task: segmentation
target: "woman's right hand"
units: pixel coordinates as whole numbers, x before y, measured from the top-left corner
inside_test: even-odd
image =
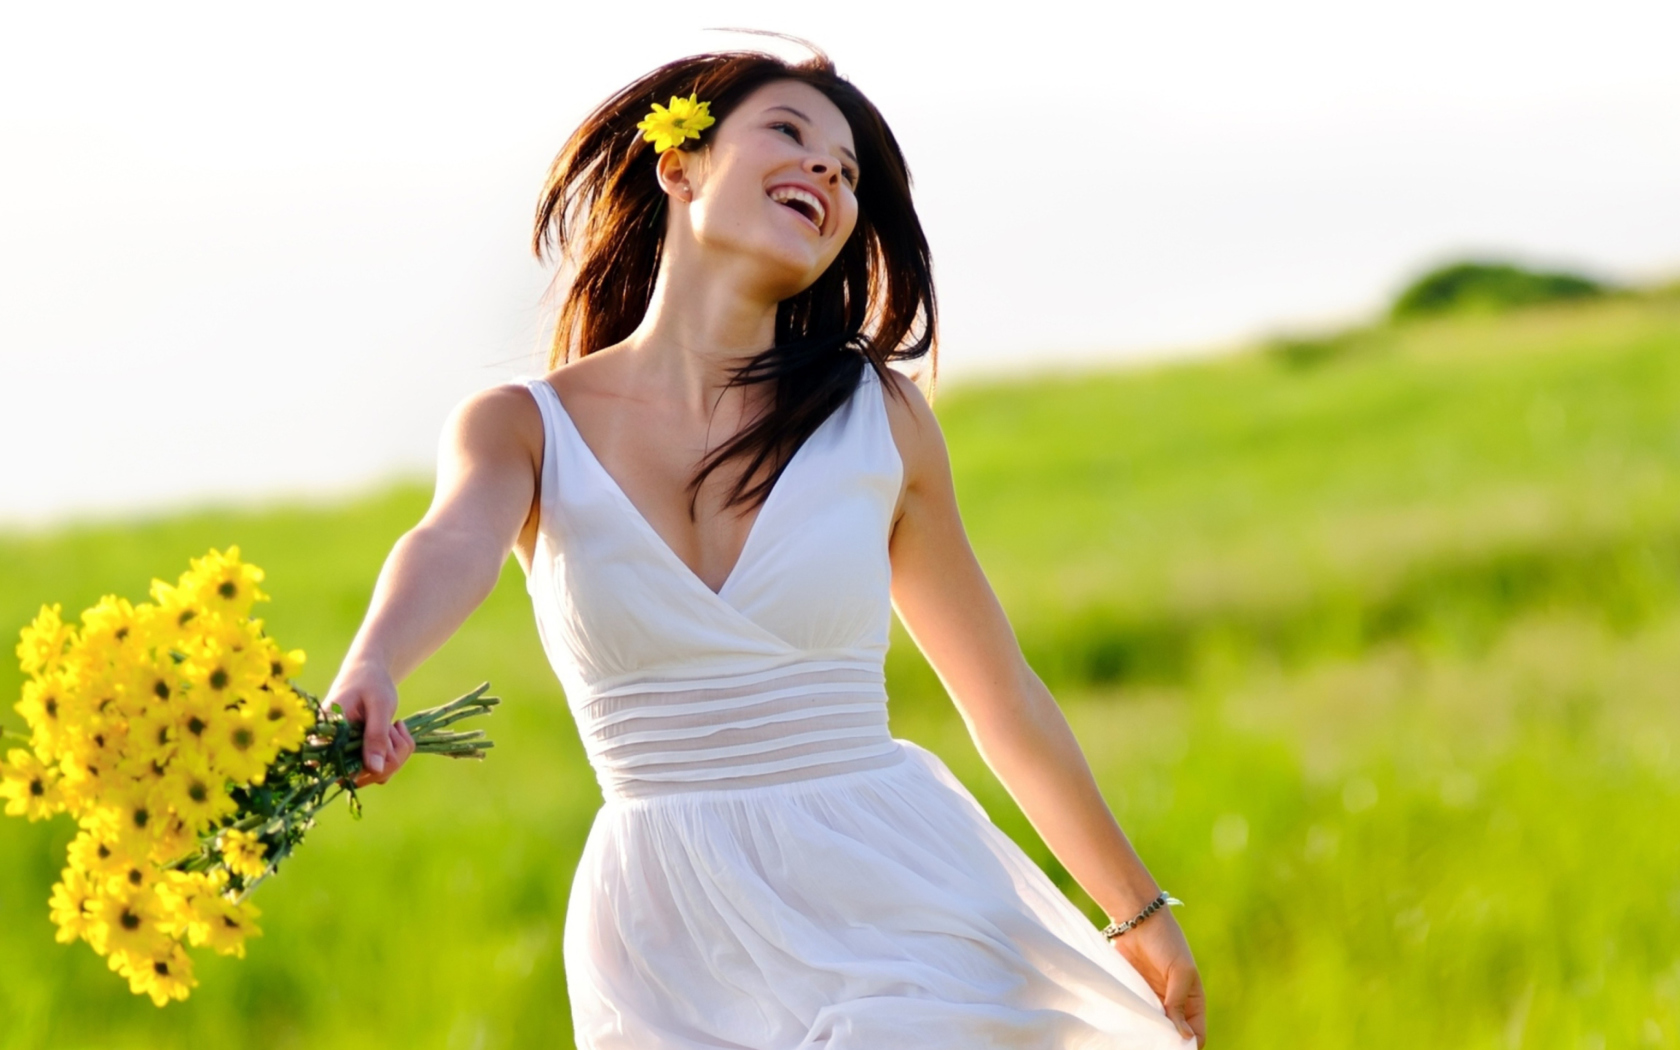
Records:
[[[383,784],[390,780],[414,752],[415,744],[406,726],[395,718],[398,700],[396,687],[388,671],[376,664],[359,662],[343,666],[323,701],[323,708],[330,709],[336,706],[349,722],[362,724],[364,733],[362,749],[363,771],[356,776],[356,785]]]

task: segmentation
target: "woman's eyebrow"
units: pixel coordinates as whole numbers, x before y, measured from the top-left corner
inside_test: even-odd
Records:
[[[815,124],[809,116],[793,107],[779,104],[768,108],[767,112],[781,110],[792,114],[809,124]],[[858,164],[858,159],[851,149],[841,146],[840,151],[854,164]]]

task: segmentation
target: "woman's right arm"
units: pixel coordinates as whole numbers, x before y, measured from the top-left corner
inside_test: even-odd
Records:
[[[533,516],[543,445],[542,417],[528,390],[506,385],[475,394],[460,405],[446,423],[440,446],[437,483],[433,501],[423,519],[396,542],[382,569],[367,614],[323,703],[340,707],[349,720],[365,724],[362,783],[384,783],[403,765],[414,746],[404,727],[394,728],[398,683],[446,641],[493,589],[508,555]]]

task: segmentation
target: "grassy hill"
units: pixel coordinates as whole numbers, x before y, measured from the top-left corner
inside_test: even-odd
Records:
[[[1218,1046],[1680,1046],[1680,720],[1680,299],[1627,299],[1386,328],[1351,352],[1317,357],[1257,352],[1216,361],[957,389],[940,398],[967,525],[1034,664],[1061,698],[1121,819],[1164,884],[1190,903],[1181,913],[1207,977]],[[492,724],[499,749],[483,764],[416,762],[393,787],[368,793],[365,820],[333,812],[283,875],[259,893],[266,931],[243,962],[202,957],[194,998],[161,1011],[132,996],[84,946],[56,946],[44,906],[70,827],[0,823],[0,1047],[340,1046],[519,1047],[570,1043],[559,944],[571,872],[599,798],[558,688],[540,653],[520,574],[510,565],[499,588],[450,645],[404,685],[405,705],[424,706],[489,677],[507,702]],[[363,610],[384,550],[424,509],[424,489],[403,486],[349,505],[218,512],[0,537],[0,630],[14,631],[46,600],[77,610],[111,589],[132,597],[206,548],[236,543],[268,572],[270,633],[311,655],[303,684],[323,690]],[[1086,906],[979,761],[931,673],[901,637],[888,662],[894,729],[941,753],[1005,827]],[[0,663],[0,694],[16,693],[16,667]]]

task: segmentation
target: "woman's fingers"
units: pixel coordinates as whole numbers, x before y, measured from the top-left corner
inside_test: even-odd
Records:
[[[357,778],[357,786],[387,783],[415,752],[417,745],[408,727],[401,721],[373,723],[370,719],[370,724],[378,724],[383,728],[386,741],[385,762],[380,769],[366,768]]]
[[[387,719],[376,717],[373,711],[369,711],[363,727],[363,762],[366,769],[381,779],[393,755],[391,740],[391,727]]]
[[[1198,973],[1193,967],[1174,966],[1168,971],[1163,1005],[1167,1014],[1183,1038],[1195,1038],[1198,1047],[1205,1046],[1205,1006]]]
[[[416,744],[407,725],[401,721],[396,721],[392,729],[392,739],[395,750],[395,763],[391,771],[393,773],[404,764],[415,751]]]

